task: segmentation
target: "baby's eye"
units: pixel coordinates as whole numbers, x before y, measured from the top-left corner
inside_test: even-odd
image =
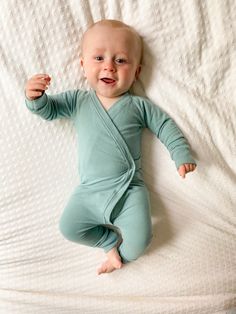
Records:
[[[102,61],[103,59],[103,57],[101,56],[96,56],[95,59],[97,61]]]
[[[122,58],[118,58],[114,61],[118,64],[123,64],[127,62],[126,59]]]

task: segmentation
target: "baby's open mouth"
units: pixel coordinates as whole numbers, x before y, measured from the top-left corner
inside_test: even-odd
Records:
[[[102,81],[107,84],[111,84],[115,83],[115,80],[110,78],[101,78]]]

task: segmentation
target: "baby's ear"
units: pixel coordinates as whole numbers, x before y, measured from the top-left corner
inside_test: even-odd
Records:
[[[82,56],[80,59],[80,63],[84,76],[86,77],[83,65],[84,65],[84,62]]]
[[[139,77],[141,70],[141,63],[137,68],[135,74],[135,79],[137,80]]]

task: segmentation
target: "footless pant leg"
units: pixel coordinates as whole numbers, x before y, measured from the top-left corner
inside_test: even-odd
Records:
[[[70,199],[64,211],[60,220],[60,230],[64,237],[69,240],[83,245],[94,247],[98,247],[103,248],[106,252],[116,245],[118,238],[117,234],[113,231],[104,225],[102,225],[103,219],[102,215],[99,217],[98,213],[95,208],[94,210],[86,207],[86,204],[83,204],[80,199],[76,194],[73,194]]]
[[[120,203],[121,208],[120,212],[113,213],[113,224],[119,228],[123,241],[118,249],[124,263],[130,261],[137,259],[145,250],[149,244],[151,240],[152,236],[152,228],[150,210],[148,193],[145,187],[138,187],[129,189],[123,199]]]

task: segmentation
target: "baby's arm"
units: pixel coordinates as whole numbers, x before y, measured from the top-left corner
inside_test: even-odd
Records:
[[[51,80],[50,76],[47,74],[39,74],[35,75],[28,80],[25,87],[25,94],[28,100],[34,100],[42,96],[45,91],[46,90],[47,90]]]
[[[25,86],[25,93],[26,97],[25,102],[27,107],[31,112],[36,114],[40,116],[46,120],[52,120],[60,118],[72,118],[76,111],[77,97],[79,92],[78,90],[70,91],[66,91],[58,94],[52,95],[47,95],[45,92],[50,84],[51,80],[50,76],[47,74],[36,74],[28,80]]]
[[[165,145],[169,151],[172,159],[175,161],[176,167],[180,176],[184,178],[187,173],[194,171],[196,167],[196,163],[191,154],[189,145],[183,134],[174,121],[163,111],[157,106],[153,104],[150,101],[146,100],[144,101],[143,106],[145,126],[149,128],[161,141]]]

